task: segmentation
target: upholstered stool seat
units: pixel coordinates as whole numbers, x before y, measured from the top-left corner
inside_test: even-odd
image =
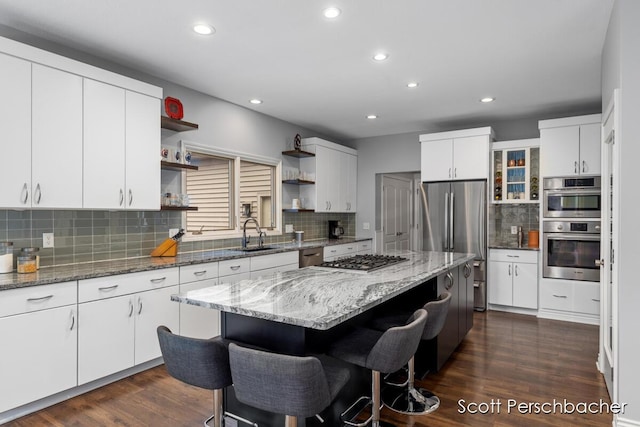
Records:
[[[297,418],[304,418],[314,416],[328,407],[349,379],[349,371],[330,358],[319,356],[296,356],[273,353],[252,348],[245,347],[232,343],[229,347],[230,366],[236,398],[241,402],[262,410],[285,415],[285,427],[297,427]]]
[[[390,383],[402,388],[392,387],[385,389],[382,398],[384,405],[397,412],[408,414],[424,414],[432,412],[439,408],[440,402],[439,398],[428,390],[415,388],[415,377],[414,356],[408,362],[407,372],[408,376],[407,381],[401,384]],[[450,304],[451,296],[450,292],[443,292],[436,300],[428,302],[423,307],[427,314],[427,318],[421,340],[430,340],[436,337],[443,328]],[[410,313],[395,313],[387,316],[383,316],[372,320],[371,325],[378,330],[383,331],[394,326],[405,322]]]
[[[364,426],[370,423],[372,427],[377,427],[390,424],[380,423],[380,374],[393,372],[399,369],[409,361],[417,349],[427,318],[427,314],[423,309],[419,309],[401,326],[395,326],[383,332],[366,328],[358,328],[330,345],[327,353],[336,358],[372,370],[372,397],[362,397],[357,401],[367,400],[371,406],[371,415],[366,421],[358,422],[348,419],[343,420],[346,424],[354,426]],[[351,408],[349,408],[343,415],[347,414]]]

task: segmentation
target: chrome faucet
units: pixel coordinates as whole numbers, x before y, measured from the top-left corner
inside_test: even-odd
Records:
[[[247,223],[251,221],[255,223],[255,227],[258,234],[258,247],[262,247],[264,244],[264,236],[266,236],[266,232],[261,231],[258,221],[255,218],[251,217],[244,222],[243,227],[242,248],[247,248],[250,241],[250,236],[247,236],[246,229]]]

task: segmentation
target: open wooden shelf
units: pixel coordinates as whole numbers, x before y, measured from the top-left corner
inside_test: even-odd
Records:
[[[282,180],[283,184],[306,185],[310,185],[315,184],[315,182],[306,180],[294,179],[296,180]]]
[[[165,116],[161,116],[161,128],[162,128],[178,132],[196,130],[200,127],[198,124],[188,122],[181,120],[175,119]]]
[[[281,211],[286,212],[292,213],[303,212],[315,212],[315,210],[313,209],[284,209]]]
[[[197,207],[193,206],[185,206],[187,207],[179,206],[161,206],[160,210],[175,211],[197,211],[198,209]]]
[[[161,161],[161,167],[167,169],[181,170],[185,169],[192,170],[199,170],[198,166],[184,164],[165,161]]]
[[[282,154],[288,156],[299,158],[308,157],[315,157],[315,154],[313,153],[301,150],[290,150],[286,151],[283,151]]]

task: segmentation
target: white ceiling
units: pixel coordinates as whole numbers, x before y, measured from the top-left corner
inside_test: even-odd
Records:
[[[613,0],[189,0],[0,0],[0,24],[58,43],[264,113],[344,140],[438,128],[444,123],[474,123],[566,113],[599,108],[601,95],[600,66],[602,48]],[[195,22],[208,22],[217,29],[213,36],[197,36],[191,28]],[[332,21],[322,16],[322,9],[333,4],[342,10],[341,16]],[[388,60],[376,64],[371,58],[378,51],[389,52]],[[492,104],[481,104],[478,100],[485,96],[497,97]],[[265,100],[259,107],[247,103],[252,97]],[[405,83],[418,80],[419,88],[409,89]],[[366,120],[366,114],[378,114],[377,120]]]

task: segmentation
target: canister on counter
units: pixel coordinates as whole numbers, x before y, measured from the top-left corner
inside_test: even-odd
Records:
[[[528,247],[533,248],[538,248],[539,246],[539,230],[530,230],[528,233]]]
[[[39,269],[40,265],[40,257],[39,252],[40,248],[36,247],[24,247],[26,248],[21,248],[21,255],[32,255],[36,257],[36,268]]]
[[[0,273],[11,273],[13,270],[13,242],[0,242]]]
[[[33,255],[19,255],[17,258],[17,273],[33,273],[37,271],[36,262],[36,257]]]

